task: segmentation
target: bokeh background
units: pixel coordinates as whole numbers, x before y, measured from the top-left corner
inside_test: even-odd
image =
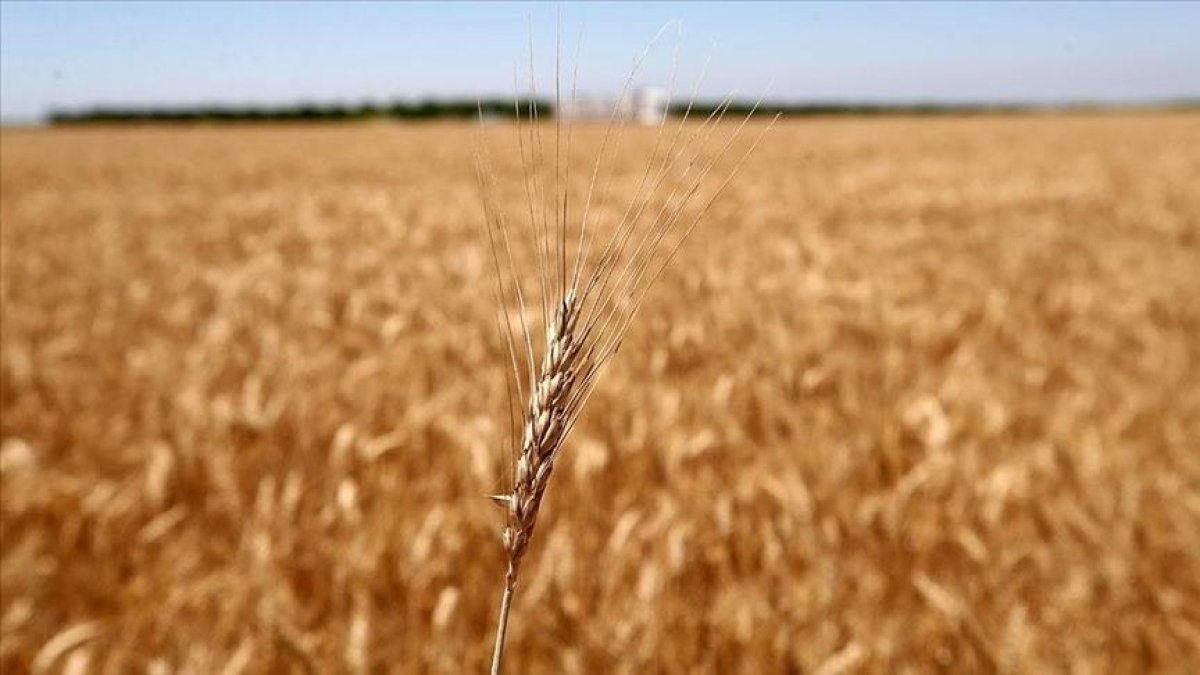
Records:
[[[0,3],[0,375],[0,670],[6,673],[298,673],[479,672],[487,668],[503,576],[502,513],[485,497],[500,490],[506,438],[505,371],[476,166],[480,125],[461,117],[460,103],[527,97],[531,62],[545,121],[535,130],[552,139],[556,35],[560,35],[564,83],[578,61],[580,93],[615,101],[639,51],[674,18],[631,84],[665,90],[708,106],[728,93],[784,111],[652,291],[559,460],[517,594],[506,657],[508,673],[1193,673],[1200,664],[1200,115],[1194,108],[1200,12],[1195,4],[538,4]],[[501,206],[515,219],[525,209],[518,126],[499,111],[484,124]],[[629,194],[653,152],[656,129],[628,122],[603,167],[616,195]],[[588,168],[604,142],[604,123],[575,124],[571,166]],[[755,116],[735,149],[766,128],[772,115]],[[616,206],[597,227],[616,226]]]

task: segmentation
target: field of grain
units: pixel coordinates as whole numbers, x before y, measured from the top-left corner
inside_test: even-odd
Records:
[[[784,120],[776,126],[654,289],[563,451],[518,588],[505,663],[511,673],[1193,673],[1200,663],[1200,136],[1200,116],[1182,114]],[[485,497],[499,486],[505,383],[469,125],[382,126],[6,130],[0,136],[3,332],[0,670],[6,673],[484,672],[503,578],[502,513]],[[614,185],[632,182],[648,131],[629,134]],[[511,128],[493,125],[498,175],[513,175]],[[596,153],[600,130],[582,128],[576,142],[581,161]]]

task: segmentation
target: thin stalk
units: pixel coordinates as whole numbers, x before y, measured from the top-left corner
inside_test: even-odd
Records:
[[[491,675],[500,675],[502,656],[506,637],[509,614],[516,581],[516,571],[510,563],[505,582],[497,628],[497,631],[490,672]]]

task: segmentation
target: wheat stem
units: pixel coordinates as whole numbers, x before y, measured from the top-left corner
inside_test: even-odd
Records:
[[[503,651],[506,639],[508,620],[516,579],[516,569],[510,562],[506,577],[497,626],[497,630],[490,671],[491,675],[500,675]]]

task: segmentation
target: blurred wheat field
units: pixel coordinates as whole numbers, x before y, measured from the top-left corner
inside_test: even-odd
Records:
[[[783,120],[730,186],[650,295],[564,451],[518,591],[506,655],[510,672],[585,673],[1190,673],[1200,666],[1200,115],[1115,114]],[[6,130],[0,136],[3,332],[1,669],[6,673],[484,672],[503,573],[499,510],[486,499],[500,481],[504,369],[469,124]],[[579,157],[595,156],[600,129],[579,130]],[[632,161],[617,164],[617,188],[639,176]],[[506,128],[497,124],[499,171],[505,173]],[[631,131],[631,149],[650,137]]]

